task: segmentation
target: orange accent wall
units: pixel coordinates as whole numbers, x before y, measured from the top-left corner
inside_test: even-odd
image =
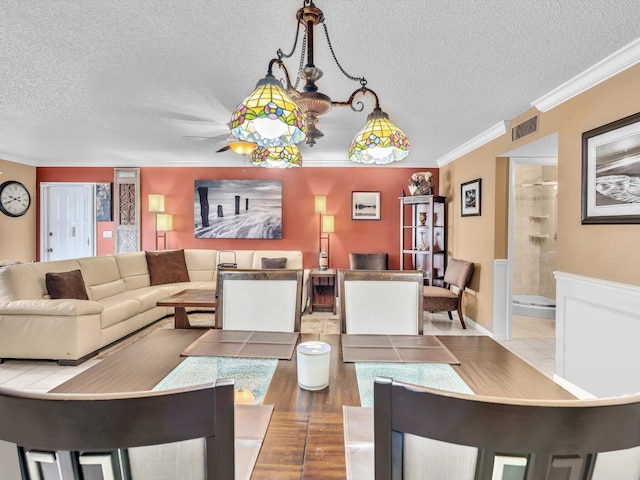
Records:
[[[140,170],[141,202],[141,245],[143,250],[155,250],[154,231],[154,214],[148,211],[148,193],[165,194],[165,212],[172,214],[174,231],[167,233],[167,248],[264,249],[302,250],[305,268],[317,268],[319,245],[319,217],[314,211],[314,195],[327,195],[327,214],[335,216],[335,230],[330,239],[330,268],[348,268],[348,252],[389,252],[390,269],[399,268],[399,197],[403,189],[408,194],[408,179],[417,169],[378,167],[271,169],[254,167],[242,168],[188,167],[144,167]],[[194,216],[195,180],[208,180],[213,179],[266,179],[282,181],[283,206],[283,240],[233,239],[196,239],[194,235]],[[113,168],[88,168],[38,167],[37,182],[113,182]],[[381,220],[351,220],[351,191],[381,191]],[[112,253],[114,244],[106,245],[108,241],[99,234],[98,249],[100,253]],[[421,169],[434,173],[435,194],[439,183],[438,169]],[[117,197],[114,191],[114,202]]]

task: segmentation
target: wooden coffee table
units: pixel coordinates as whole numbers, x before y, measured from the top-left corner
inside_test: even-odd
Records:
[[[186,312],[186,307],[201,307],[216,308],[218,303],[214,290],[206,289],[186,289],[162,300],[157,302],[157,306],[165,306],[174,307],[175,311],[174,320],[176,329],[197,328],[203,327],[192,327]],[[217,329],[217,318],[214,313],[215,327]]]

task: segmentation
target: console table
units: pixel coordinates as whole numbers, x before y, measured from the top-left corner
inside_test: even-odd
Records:
[[[323,270],[315,269],[310,272],[309,279],[309,304],[308,313],[311,314],[314,310],[319,311],[332,311],[333,314],[336,314],[336,269],[331,269]]]

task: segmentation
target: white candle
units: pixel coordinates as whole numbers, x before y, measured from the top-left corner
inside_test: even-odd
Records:
[[[300,343],[297,348],[297,363],[298,383],[301,388],[308,390],[320,390],[326,388],[329,384],[330,362],[330,355],[331,347],[326,343],[316,341]]]

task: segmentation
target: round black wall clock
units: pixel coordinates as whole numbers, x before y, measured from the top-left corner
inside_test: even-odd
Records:
[[[0,211],[6,215],[13,217],[18,217],[24,215],[30,207],[31,201],[30,195],[26,187],[21,183],[17,181],[6,181],[0,185]]]

